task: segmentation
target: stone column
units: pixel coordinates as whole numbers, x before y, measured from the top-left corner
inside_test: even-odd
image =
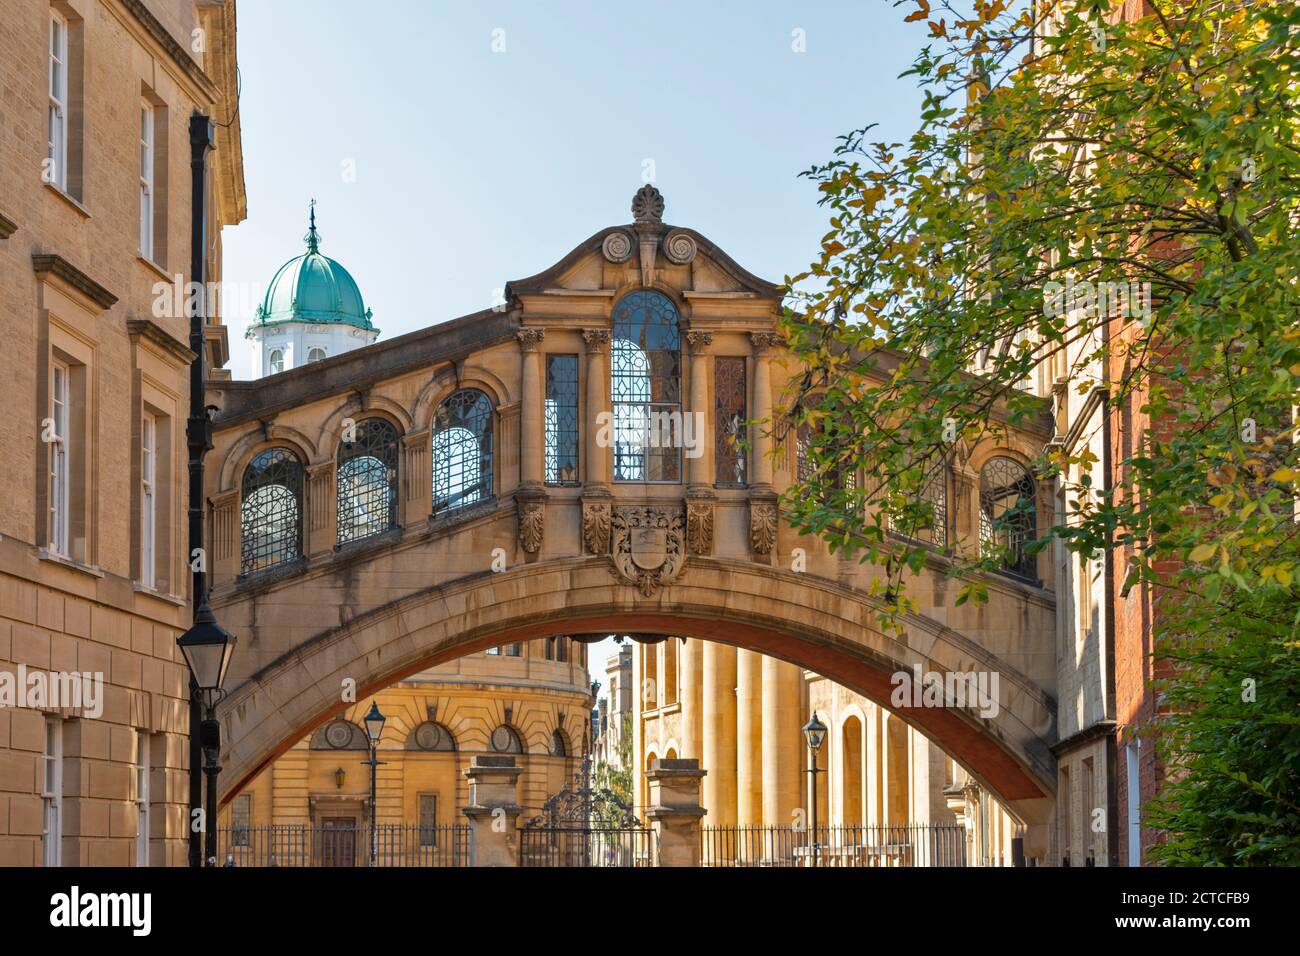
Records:
[[[431,431],[426,429],[402,437],[403,460],[402,465],[402,482],[403,490],[401,519],[404,526],[427,521],[431,512],[431,492],[432,480],[430,459]]]
[[[780,336],[774,332],[752,332],[751,337],[754,370],[750,402],[750,417],[758,423],[750,427],[751,459],[749,463],[750,485],[750,545],[757,556],[773,561],[777,545],[778,512],[771,457],[773,446],[772,433],[774,425],[770,420],[773,408],[770,367],[771,351],[780,344]]]
[[[474,755],[468,768],[463,771],[469,785],[469,804],[461,809],[469,820],[471,829],[471,866],[514,867],[518,865],[517,820],[523,808],[517,803],[517,779],[522,771],[512,756]]]
[[[240,509],[239,490],[231,491],[210,497],[211,519],[207,526],[208,568],[210,584],[227,584],[233,581],[241,571]],[[182,552],[187,574],[191,557],[187,552]],[[177,580],[186,580],[183,576]]]
[[[762,802],[762,654],[747,650],[737,650],[737,822],[743,826],[755,826],[763,823]]]
[[[736,705],[735,694],[736,672],[736,652],[734,647],[714,642],[704,644],[703,665],[703,750],[704,768],[709,774],[703,787],[703,801],[709,815],[708,824],[712,826],[734,825],[736,821]]]
[[[608,413],[612,407],[606,376],[606,350],[610,340],[610,331],[606,329],[583,329],[583,336],[587,346],[586,391],[585,487],[592,490],[606,490],[610,479],[610,447],[601,447],[598,440],[601,429],[598,417],[603,412]],[[612,443],[612,424],[609,433]]]
[[[699,768],[699,761],[692,759],[655,759],[646,774],[649,785],[649,803],[645,815],[656,835],[659,866],[699,866],[701,862],[700,824],[705,811],[700,802],[701,779],[708,773]]]
[[[689,637],[682,645],[680,663],[682,689],[681,712],[681,736],[682,758],[702,758],[702,706],[703,656],[704,642]]]
[[[688,491],[710,491],[714,482],[713,408],[710,398],[709,378],[710,348],[713,333],[707,331],[691,330],[685,336],[690,353],[690,386],[687,413],[692,416],[699,427],[693,427],[692,436],[698,443],[698,457],[687,458]]]
[[[782,341],[776,332],[752,332],[751,337],[754,370],[752,388],[750,417],[761,424],[751,426],[750,437],[753,457],[750,463],[751,486],[757,490],[773,491],[772,465],[771,460],[773,423],[765,421],[771,417],[773,407],[770,370],[771,352]]]
[[[803,809],[810,823],[811,808],[803,805],[803,777],[805,744],[802,737],[800,671],[796,666],[765,655],[762,659],[762,770],[763,824],[769,826],[789,826],[793,820],[793,810]]]
[[[520,547],[527,555],[536,556],[542,548],[544,537],[546,492],[543,454],[544,434],[544,387],[542,365],[543,356],[538,347],[544,336],[544,330],[537,328],[525,328],[516,333],[521,352],[521,419],[519,432],[520,458],[520,485],[516,494],[519,524],[518,535]]]
[[[610,395],[606,375],[606,350],[610,337],[609,329],[584,329],[582,333],[586,344],[586,391],[584,431],[584,483],[581,495],[583,549],[585,553],[604,554],[609,552],[612,512],[612,495],[609,489],[612,424],[602,429],[601,421],[610,422]],[[600,439],[602,432],[609,438],[603,448]]]
[[[337,493],[334,459],[306,467],[305,491],[306,499],[304,511],[308,518],[303,545],[304,555],[316,556],[330,552],[337,543]]]
[[[520,436],[521,486],[541,488],[544,483],[543,445],[544,439],[544,386],[542,364],[543,355],[538,348],[544,337],[544,330],[539,328],[523,328],[515,334],[521,351],[521,423]]]

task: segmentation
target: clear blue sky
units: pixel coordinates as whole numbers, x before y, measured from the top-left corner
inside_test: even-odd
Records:
[[[665,220],[698,229],[757,275],[776,282],[809,264],[828,225],[811,185],[796,174],[831,155],[836,135],[873,121],[890,140],[904,139],[914,128],[919,97],[911,79],[897,79],[925,40],[924,24],[902,24],[906,12],[883,0],[847,2],[457,3],[416,0],[369,4],[350,0],[239,0],[238,21],[242,129],[249,212],[247,222],[224,231],[225,279],[263,288],[280,264],[302,251],[309,199],[316,197],[323,251],[353,273],[385,339],[487,307],[506,282],[544,270],[596,230],[631,219],[629,204],[650,159],[667,204]],[[250,377],[249,307],[228,313],[235,378]],[[801,30],[807,52],[794,52],[795,30]],[[607,647],[593,647],[592,660],[603,662]]]

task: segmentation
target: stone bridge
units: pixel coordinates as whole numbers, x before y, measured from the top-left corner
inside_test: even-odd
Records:
[[[942,746],[1037,834],[1051,816],[1055,781],[1055,605],[1049,560],[989,578],[989,603],[956,607],[945,546],[979,540],[981,477],[988,462],[1024,462],[1051,437],[1046,407],[1039,428],[1009,433],[1003,444],[961,449],[942,478],[943,518],[927,569],[907,584],[918,608],[896,633],[879,630],[868,585],[879,569],[832,553],[816,538],[799,536],[780,518],[778,498],[800,468],[799,433],[759,424],[803,371],[780,349],[778,289],[746,271],[701,234],[661,222],[662,198],[649,186],[636,196],[633,223],[602,229],[545,272],[506,285],[506,304],[257,381],[212,383],[216,447],[207,460],[209,555],[214,609],[239,642],[220,713],[225,742],[221,787],[228,796],[311,729],[345,709],[344,688],[356,686],[356,700],[420,669],[493,645],[545,636],[672,633],[742,646],[814,670],[888,707]],[[970,706],[894,707],[891,674],[913,671],[998,674],[996,714]],[[1050,495],[1036,494],[1040,522],[1051,521]]]

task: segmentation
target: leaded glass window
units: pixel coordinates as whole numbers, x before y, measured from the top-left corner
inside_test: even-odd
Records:
[[[549,484],[574,484],[578,482],[578,356],[573,354],[546,355],[545,442],[545,481]]]
[[[243,478],[241,512],[242,574],[254,573],[301,556],[302,532],[303,468],[295,453],[286,448],[272,448],[259,453],[248,466]]]
[[[337,541],[341,545],[383,532],[397,526],[397,485],[398,437],[396,429],[387,421],[375,418],[364,420],[356,425],[353,441],[340,443],[337,454],[336,482],[337,500]]]
[[[901,516],[889,514],[889,529],[896,533],[943,548],[947,543],[947,526],[948,496],[946,467],[942,463],[929,473],[916,497],[928,506],[931,516],[928,520],[923,518],[919,509],[913,509],[914,513]]]
[[[814,463],[812,459],[812,440],[813,434],[811,426],[805,422],[801,422],[795,430],[796,450],[796,476],[798,481],[802,483],[811,480],[814,474]]]
[[[681,481],[681,417],[680,348],[677,309],[662,293],[641,290],[625,296],[614,310],[611,349],[611,398],[614,421],[614,480],[619,481],[676,482]]]
[[[1036,492],[1034,480],[1026,468],[1014,459],[999,456],[990,459],[980,471],[980,505],[979,526],[982,555],[999,557],[1004,571],[1031,580],[1037,578],[1035,555],[1026,552],[1026,545],[1036,537]]]
[[[715,396],[715,430],[716,442],[715,457],[716,469],[715,482],[721,485],[744,485],[747,479],[745,450],[746,388],[746,360],[742,357],[719,357],[715,358],[714,382]]]
[[[442,403],[435,418],[432,442],[433,513],[438,514],[487,500],[492,494],[492,403],[485,394],[475,389],[461,389]]]

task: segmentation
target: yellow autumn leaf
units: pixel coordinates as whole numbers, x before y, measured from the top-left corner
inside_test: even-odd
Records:
[[[1210,559],[1215,553],[1218,546],[1213,543],[1208,543],[1199,545],[1191,550],[1189,556],[1189,560],[1196,562],[1201,562]]]

